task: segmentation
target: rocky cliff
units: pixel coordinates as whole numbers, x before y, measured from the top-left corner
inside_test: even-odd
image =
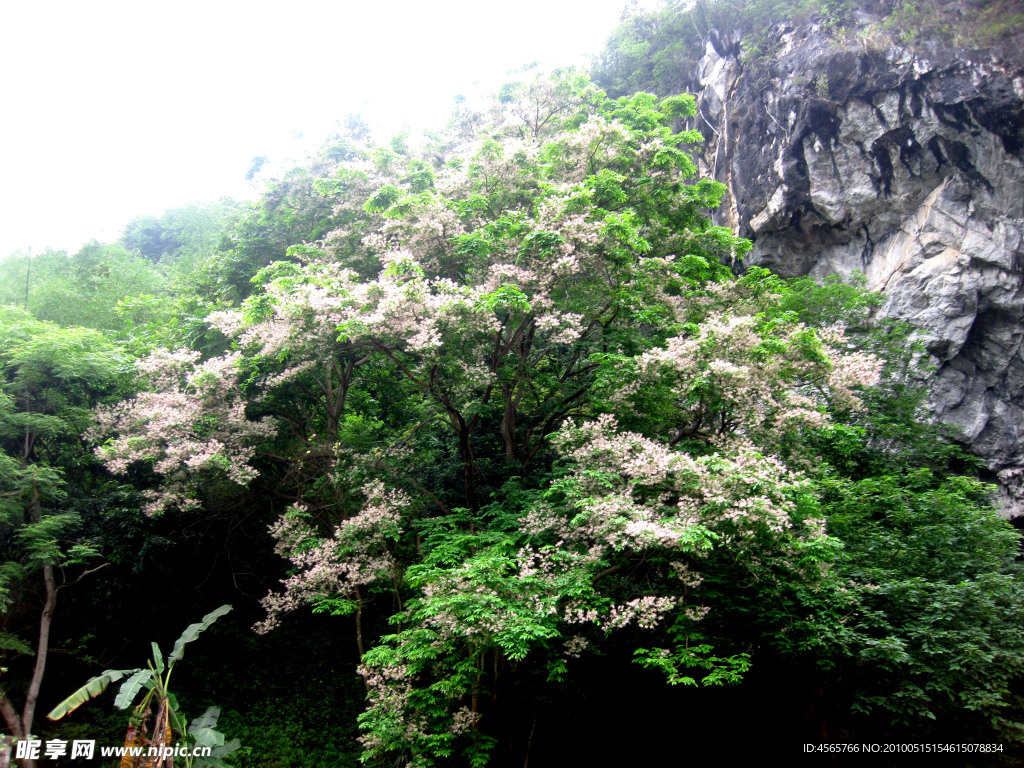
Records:
[[[1001,487],[1003,508],[1011,517],[1024,514],[1024,120],[1024,65],[993,53],[972,53],[935,44],[907,47],[879,33],[848,37],[840,43],[815,26],[780,28],[781,49],[767,61],[744,63],[739,38],[712,32],[690,85],[700,98],[697,126],[705,136],[703,170],[727,185],[730,191],[717,219],[755,242],[748,260],[787,275],[865,273],[869,287],[886,292],[883,312],[921,327],[936,368],[930,404],[937,419],[960,427],[966,442],[984,458]]]

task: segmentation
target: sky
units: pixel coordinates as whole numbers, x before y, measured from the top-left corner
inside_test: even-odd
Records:
[[[24,249],[65,248],[73,252],[88,240],[113,241],[131,218],[199,201],[253,198],[257,192],[244,179],[254,157],[298,161],[348,113],[361,113],[383,138],[407,126],[415,132],[443,126],[456,97],[493,90],[516,69],[535,62],[546,68],[587,63],[601,48],[629,0],[518,0],[502,3],[479,0],[385,0],[358,2],[347,0],[202,0],[72,0],[14,0],[0,4],[0,256]],[[641,0],[640,7],[654,6],[654,0]]]

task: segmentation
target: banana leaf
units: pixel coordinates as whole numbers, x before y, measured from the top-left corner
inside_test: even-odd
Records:
[[[228,764],[221,760],[219,756],[196,757],[192,768],[232,768]]]
[[[167,661],[169,665],[173,664],[182,658],[185,644],[194,640],[219,618],[232,610],[232,605],[225,604],[204,616],[201,622],[189,625],[183,633],[175,643],[172,651]]]
[[[184,734],[187,732],[188,728],[187,722],[182,714],[177,711],[176,705],[172,705],[169,700],[168,704],[169,708],[169,718],[172,728],[180,734]]]
[[[153,658],[155,669],[158,674],[162,674],[165,669],[163,656],[157,642],[152,642],[151,644],[153,652]]]
[[[239,749],[241,746],[240,740],[236,738],[218,747],[213,749],[211,755],[214,757],[221,757]]]
[[[100,675],[93,677],[83,686],[60,703],[47,715],[48,719],[57,720],[78,708],[82,704],[106,690],[110,683],[121,679],[126,676],[138,673],[138,668],[128,670],[106,670]]]
[[[211,706],[200,716],[193,720],[189,728],[189,733],[194,729],[212,728],[216,726],[221,711],[219,707]]]
[[[122,684],[114,703],[115,707],[122,709],[127,709],[132,703],[139,691],[146,687],[152,687],[150,681],[154,673],[154,669],[146,669],[138,671]]]

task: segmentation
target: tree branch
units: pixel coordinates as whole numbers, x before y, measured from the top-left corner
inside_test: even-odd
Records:
[[[84,578],[110,565],[108,561],[94,568],[89,569],[81,573],[74,581],[57,586],[56,589],[58,591],[63,588],[73,586],[79,583]]]

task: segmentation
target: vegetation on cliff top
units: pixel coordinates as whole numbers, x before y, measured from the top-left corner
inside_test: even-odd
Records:
[[[695,69],[711,36],[740,43],[742,60],[752,65],[769,61],[781,45],[782,33],[799,25],[817,25],[845,44],[881,51],[898,41],[911,47],[933,41],[968,49],[987,49],[1013,43],[1024,28],[1024,13],[1014,0],[979,0],[967,3],[956,0],[822,0],[697,0],[690,2],[666,2],[657,10],[627,12],[612,33],[603,52],[595,58],[593,76],[596,82],[614,96],[647,90],[660,95],[675,93],[695,81]]]

